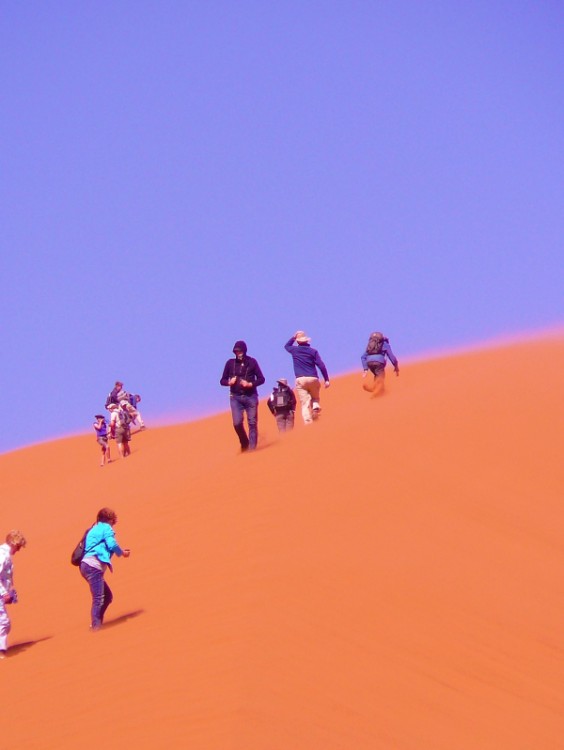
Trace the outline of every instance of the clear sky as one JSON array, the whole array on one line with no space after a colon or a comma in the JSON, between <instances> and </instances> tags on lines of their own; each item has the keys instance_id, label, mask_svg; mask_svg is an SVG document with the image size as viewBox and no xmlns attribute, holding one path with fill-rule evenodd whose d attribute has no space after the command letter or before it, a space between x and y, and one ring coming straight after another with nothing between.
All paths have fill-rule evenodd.
<instances>
[{"instance_id":1,"label":"clear sky","mask_svg":"<svg viewBox=\"0 0 564 750\"><path fill-rule=\"evenodd\" d=\"M370 330L384 330L399 359L562 323L564 152L564 5L556 0L315 0L41 1L0 3L1 183L0 236L3 451L62 435L87 431L117 377L142 397L146 422L202 416L228 407L227 391L218 381L235 339L244 338L267 376L264 397L277 377L292 377L291 362L282 345L298 327L307 330L333 375L356 369Z\"/></svg>"}]
</instances>

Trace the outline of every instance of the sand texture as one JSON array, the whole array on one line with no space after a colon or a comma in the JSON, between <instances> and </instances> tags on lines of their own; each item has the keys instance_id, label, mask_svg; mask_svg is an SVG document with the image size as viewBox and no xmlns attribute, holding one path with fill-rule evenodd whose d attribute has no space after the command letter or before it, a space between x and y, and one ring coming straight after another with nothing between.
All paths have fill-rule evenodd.
<instances>
[{"instance_id":1,"label":"sand texture","mask_svg":"<svg viewBox=\"0 0 564 750\"><path fill-rule=\"evenodd\" d=\"M100 469L94 434L31 447L0 456L2 537L11 527L22 528L29 544L14 560L19 603L13 606L9 656L1 663L2 749L186 748L201 750L558 750L564 749L564 569L562 468L564 340L558 335L403 365L400 379L388 371L386 395L372 399L361 387L360 373L337 378L322 396L323 413L318 423L305 428L298 414L295 432L280 438L263 398L259 411L260 447L254 454L239 455L229 413L174 427L151 428L133 438L131 457ZM109 579L115 597L102 632L89 632L89 591L69 559L73 546L104 504L118 512L117 539L132 550L130 559L117 559Z\"/></svg>"}]
</instances>

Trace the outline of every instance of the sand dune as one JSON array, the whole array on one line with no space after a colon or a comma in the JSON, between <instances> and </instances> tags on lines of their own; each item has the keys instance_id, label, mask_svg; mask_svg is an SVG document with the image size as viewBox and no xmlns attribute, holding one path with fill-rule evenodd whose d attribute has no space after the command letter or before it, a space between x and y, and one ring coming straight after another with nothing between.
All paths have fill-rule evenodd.
<instances>
[{"instance_id":1,"label":"sand dune","mask_svg":"<svg viewBox=\"0 0 564 750\"><path fill-rule=\"evenodd\" d=\"M1 456L2 528L21 527L30 543L14 560L20 603L12 607L11 653L1 664L2 748L187 748L217 750L555 750L564 748L562 473L562 404L563 338L557 336L403 366L400 379L388 376L386 396L373 400L361 389L359 373L335 379L323 396L321 421L280 439L265 405L260 406L260 451L240 456L228 413L194 423L145 431L133 439L133 455L100 470L94 435L45 444ZM72 547L103 504L117 509L117 538L132 549L131 559L117 559L111 583L115 596L104 631L89 633L89 592L68 558Z\"/></svg>"}]
</instances>

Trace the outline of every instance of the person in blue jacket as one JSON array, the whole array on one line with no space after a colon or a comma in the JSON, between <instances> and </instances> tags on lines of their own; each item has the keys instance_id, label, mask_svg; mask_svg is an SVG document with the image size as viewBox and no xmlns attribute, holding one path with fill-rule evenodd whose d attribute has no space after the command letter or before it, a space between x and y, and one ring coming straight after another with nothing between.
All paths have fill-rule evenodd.
<instances>
[{"instance_id":1,"label":"person in blue jacket","mask_svg":"<svg viewBox=\"0 0 564 750\"><path fill-rule=\"evenodd\" d=\"M313 420L317 418L321 410L320 403L320 382L317 371L319 370L324 380L325 388L330 386L329 378L327 369L317 350L310 346L311 339L302 331L297 331L284 346L285 350L292 355L294 371L296 378L296 390L301 406L302 416L305 424L311 424Z\"/></svg>"},{"instance_id":2,"label":"person in blue jacket","mask_svg":"<svg viewBox=\"0 0 564 750\"><path fill-rule=\"evenodd\" d=\"M117 514L108 507L101 509L97 515L97 521L87 533L85 539L85 551L80 567L81 574L89 584L92 597L91 620L91 630L99 630L102 626L105 613L113 598L112 591L104 579L105 570L109 568L112 572L111 558L115 553L117 556L130 557L130 550L121 548L116 539L113 527L117 521Z\"/></svg>"},{"instance_id":3,"label":"person in blue jacket","mask_svg":"<svg viewBox=\"0 0 564 750\"><path fill-rule=\"evenodd\" d=\"M363 369L363 378L366 378L369 370L374 375L372 382L365 385L365 389L378 396L384 389L385 370L387 358L393 364L396 376L399 376L399 363L392 350L388 339L380 332L375 332L370 335L366 349L361 356L361 361Z\"/></svg>"}]
</instances>

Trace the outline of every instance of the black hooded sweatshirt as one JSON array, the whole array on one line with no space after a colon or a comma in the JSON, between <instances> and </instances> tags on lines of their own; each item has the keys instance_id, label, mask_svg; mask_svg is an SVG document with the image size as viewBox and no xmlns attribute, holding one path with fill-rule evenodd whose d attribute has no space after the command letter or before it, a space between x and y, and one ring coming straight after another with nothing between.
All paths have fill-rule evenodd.
<instances>
[{"instance_id":1,"label":"black hooded sweatshirt","mask_svg":"<svg viewBox=\"0 0 564 750\"><path fill-rule=\"evenodd\" d=\"M257 387L266 382L257 360L247 355L247 347L245 341L237 341L234 345L233 350L239 349L244 352L241 361L237 357L230 359L226 362L220 382L221 386L228 386L230 377L237 377L237 382L230 386L230 393L237 395L253 395L257 393ZM252 388L246 388L240 385L241 378L253 384Z\"/></svg>"}]
</instances>

